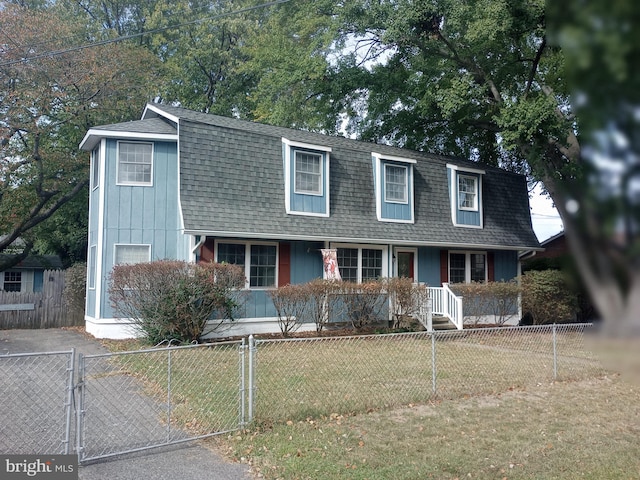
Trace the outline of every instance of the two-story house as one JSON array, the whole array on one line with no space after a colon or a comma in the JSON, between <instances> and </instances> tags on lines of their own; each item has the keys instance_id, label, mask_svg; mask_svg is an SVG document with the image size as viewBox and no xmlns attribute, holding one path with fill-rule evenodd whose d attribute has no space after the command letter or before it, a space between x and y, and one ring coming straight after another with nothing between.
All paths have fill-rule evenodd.
<instances>
[{"instance_id":1,"label":"two-story house","mask_svg":"<svg viewBox=\"0 0 640 480\"><path fill-rule=\"evenodd\" d=\"M109 273L115 264L167 259L227 262L244 266L250 297L242 317L234 323L233 335L277 330L276 315L267 290L283 285L303 283L325 275L321 249L335 249L341 279L355 282L400 275L437 287L452 282L511 280L519 274L518 252L539 248L531 223L525 177L481 164L455 158L205 114L166 105L147 104L141 120L91 128L79 147L91 153L91 170L86 330L98 337L120 338L132 335L126 319L115 319L107 294Z\"/></svg>"}]
</instances>

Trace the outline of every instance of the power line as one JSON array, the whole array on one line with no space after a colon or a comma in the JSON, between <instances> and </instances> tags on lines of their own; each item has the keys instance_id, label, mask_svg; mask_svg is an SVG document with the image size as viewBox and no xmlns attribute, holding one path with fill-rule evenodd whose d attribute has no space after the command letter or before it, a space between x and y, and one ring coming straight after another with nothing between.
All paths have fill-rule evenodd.
<instances>
[{"instance_id":1,"label":"power line","mask_svg":"<svg viewBox=\"0 0 640 480\"><path fill-rule=\"evenodd\" d=\"M39 59L61 55L78 51L128 40L140 37L145 35L157 33L167 30L176 29L209 21L249 12L251 11L289 2L290 0L275 0L269 2L241 9L223 13L175 25L167 26L133 34L126 35L114 38L60 50L56 50L35 55L32 56L0 63L0 67L4 67Z\"/></svg>"}]
</instances>

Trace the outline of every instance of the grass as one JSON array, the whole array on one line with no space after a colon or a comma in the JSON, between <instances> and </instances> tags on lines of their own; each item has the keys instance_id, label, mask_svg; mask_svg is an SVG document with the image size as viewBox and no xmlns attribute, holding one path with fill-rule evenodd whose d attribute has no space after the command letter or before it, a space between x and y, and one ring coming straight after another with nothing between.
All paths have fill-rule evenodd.
<instances>
[{"instance_id":1,"label":"grass","mask_svg":"<svg viewBox=\"0 0 640 480\"><path fill-rule=\"evenodd\" d=\"M570 382L550 382L489 396L478 396L347 416L337 414L269 425L251 429L211 443L218 449L223 448L231 458L251 464L254 475L267 479L454 479L576 479L611 480L640 478L640 420L638 408L640 404L640 388L614 376Z\"/></svg>"}]
</instances>

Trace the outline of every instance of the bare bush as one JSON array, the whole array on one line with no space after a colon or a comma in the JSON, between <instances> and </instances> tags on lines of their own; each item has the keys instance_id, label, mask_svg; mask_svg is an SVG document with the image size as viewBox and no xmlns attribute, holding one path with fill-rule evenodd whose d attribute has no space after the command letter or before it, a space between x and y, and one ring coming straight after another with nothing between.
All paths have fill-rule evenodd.
<instances>
[{"instance_id":1,"label":"bare bush","mask_svg":"<svg viewBox=\"0 0 640 480\"><path fill-rule=\"evenodd\" d=\"M329 322L333 319L340 318L342 309L341 308L342 303L340 294L342 282L334 280L329 280L317 279L307 283L308 307L307 316L315 323L317 332L322 332Z\"/></svg>"},{"instance_id":2,"label":"bare bush","mask_svg":"<svg viewBox=\"0 0 640 480\"><path fill-rule=\"evenodd\" d=\"M176 340L182 342L191 342L200 340L202 336L213 331L226 319L233 320L237 309L242 305L244 299L242 290L245 284L244 270L234 265L211 263L194 264L180 261L163 260L154 262L115 266L110 275L109 294L112 306L117 314L130 320L138 332L151 343L157 344L165 340ZM216 320L208 325L211 319Z\"/></svg>"},{"instance_id":3,"label":"bare bush","mask_svg":"<svg viewBox=\"0 0 640 480\"><path fill-rule=\"evenodd\" d=\"M515 280L507 282L490 282L486 283L478 282L474 282L467 284L455 284L451 286L452 290L457 294L463 296L464 314L465 322L474 325L482 323L486 323L488 318L492 319L490 323L501 325L518 313L518 300L522 289Z\"/></svg>"},{"instance_id":4,"label":"bare bush","mask_svg":"<svg viewBox=\"0 0 640 480\"><path fill-rule=\"evenodd\" d=\"M305 314L309 307L310 302L308 292L308 284L303 284L299 285L287 285L267 292L272 300L277 313L279 327L282 334L285 337L299 329L305 317Z\"/></svg>"},{"instance_id":5,"label":"bare bush","mask_svg":"<svg viewBox=\"0 0 640 480\"><path fill-rule=\"evenodd\" d=\"M384 283L380 281L372 281L358 284L347 282L342 283L341 295L345 310L346 317L355 330L359 330L367 326L387 319L383 319L381 315L388 302L388 294L386 291Z\"/></svg>"},{"instance_id":6,"label":"bare bush","mask_svg":"<svg viewBox=\"0 0 640 480\"><path fill-rule=\"evenodd\" d=\"M400 328L405 321L413 322L415 320L420 320L420 316L425 310L429 298L427 285L421 284L416 284L410 278L400 277L393 277L385 280L385 287L390 299L390 306L393 323L393 328Z\"/></svg>"}]
</instances>

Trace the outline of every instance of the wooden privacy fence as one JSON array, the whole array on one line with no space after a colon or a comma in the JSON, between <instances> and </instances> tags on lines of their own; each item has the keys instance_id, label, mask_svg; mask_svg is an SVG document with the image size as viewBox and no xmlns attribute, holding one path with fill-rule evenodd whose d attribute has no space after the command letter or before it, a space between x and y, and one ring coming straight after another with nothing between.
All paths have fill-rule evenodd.
<instances>
[{"instance_id":1,"label":"wooden privacy fence","mask_svg":"<svg viewBox=\"0 0 640 480\"><path fill-rule=\"evenodd\" d=\"M64 295L65 275L63 270L46 270L44 274L43 288L41 292L34 293L30 292L10 292L0 291L0 329L31 329L56 328L65 326L82 325L84 321L84 312L80 312L70 308L66 305Z\"/></svg>"}]
</instances>

